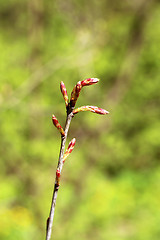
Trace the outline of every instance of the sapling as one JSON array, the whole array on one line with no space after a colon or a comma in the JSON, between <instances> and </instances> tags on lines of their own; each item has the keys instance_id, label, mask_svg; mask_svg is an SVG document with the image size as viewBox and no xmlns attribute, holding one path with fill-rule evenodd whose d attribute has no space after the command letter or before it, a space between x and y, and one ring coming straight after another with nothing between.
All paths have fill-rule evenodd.
<instances>
[{"instance_id":1,"label":"sapling","mask_svg":"<svg viewBox=\"0 0 160 240\"><path fill-rule=\"evenodd\" d=\"M104 115L108 114L109 112L101 108L94 106L83 106L75 109L75 105L76 103L82 88L86 86L89 86L95 84L100 80L96 78L89 78L82 81L79 81L74 87L71 93L71 95L70 100L69 100L66 88L63 82L61 80L60 87L65 102L66 108L66 113L67 113L65 126L64 130L62 127L55 116L53 114L52 117L52 121L55 127L57 128L61 135L61 144L59 158L57 167L53 193L50 212L49 216L47 220L46 229L46 240L50 240L51 236L54 215L57 196L60 184L60 180L62 169L66 159L72 151L74 147L76 140L74 137L70 142L66 151L65 150L65 145L68 133L69 128L71 121L75 114L80 113L78 112L88 111L99 114Z\"/></svg>"}]
</instances>

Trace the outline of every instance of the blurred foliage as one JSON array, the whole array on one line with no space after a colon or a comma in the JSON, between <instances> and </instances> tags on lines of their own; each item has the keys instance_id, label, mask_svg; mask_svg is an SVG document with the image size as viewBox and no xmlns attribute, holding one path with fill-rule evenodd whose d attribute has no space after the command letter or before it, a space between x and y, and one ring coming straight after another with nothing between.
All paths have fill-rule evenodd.
<instances>
[{"instance_id":1,"label":"blurred foliage","mask_svg":"<svg viewBox=\"0 0 160 240\"><path fill-rule=\"evenodd\" d=\"M49 211L56 168L60 145L60 137L57 130L52 126L51 115L55 114L63 126L65 122L65 107L59 88L59 83L63 79L69 93L77 81L90 77L97 77L102 80L96 85L83 89L77 105L96 105L110 111L110 116L100 116L90 113L82 113L75 116L72 122L68 141L75 136L77 141L74 151L64 167L62 180L57 203L54 222L53 239L62 240L82 239L119 240L159 240L160 236L159 224L160 220L160 191L159 187L160 177L159 157L160 153L160 112L159 108L160 102L159 86L160 38L160 5L158 0L123 1L113 0L91 1L77 0L61 1L11 0L7 1L1 0L0 5L0 145L0 167L1 171L0 184L0 238L4 240L24 239L44 239L46 223Z\"/></svg>"}]
</instances>

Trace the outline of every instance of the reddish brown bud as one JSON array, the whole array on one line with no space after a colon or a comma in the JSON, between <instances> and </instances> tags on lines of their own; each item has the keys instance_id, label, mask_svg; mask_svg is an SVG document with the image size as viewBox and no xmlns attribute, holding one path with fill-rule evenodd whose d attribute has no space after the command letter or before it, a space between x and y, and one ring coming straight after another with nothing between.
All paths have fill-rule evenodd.
<instances>
[{"instance_id":1,"label":"reddish brown bud","mask_svg":"<svg viewBox=\"0 0 160 240\"><path fill-rule=\"evenodd\" d=\"M63 82L64 81L62 81L61 80L60 87L63 97L64 98L66 107L68 106L68 96L66 88Z\"/></svg>"},{"instance_id":2,"label":"reddish brown bud","mask_svg":"<svg viewBox=\"0 0 160 240\"><path fill-rule=\"evenodd\" d=\"M78 98L82 87L81 82L80 80L75 86L72 91L71 95L70 104L71 107L74 107Z\"/></svg>"},{"instance_id":3,"label":"reddish brown bud","mask_svg":"<svg viewBox=\"0 0 160 240\"><path fill-rule=\"evenodd\" d=\"M68 148L69 150L74 147L76 140L74 137L70 142L68 146Z\"/></svg>"},{"instance_id":4,"label":"reddish brown bud","mask_svg":"<svg viewBox=\"0 0 160 240\"><path fill-rule=\"evenodd\" d=\"M56 173L56 177L59 178L60 176L61 175L59 170L57 169Z\"/></svg>"},{"instance_id":5,"label":"reddish brown bud","mask_svg":"<svg viewBox=\"0 0 160 240\"><path fill-rule=\"evenodd\" d=\"M74 137L70 142L66 151L63 158L63 163L64 163L69 154L73 151L76 140Z\"/></svg>"},{"instance_id":6,"label":"reddish brown bud","mask_svg":"<svg viewBox=\"0 0 160 240\"><path fill-rule=\"evenodd\" d=\"M58 130L61 134L63 136L65 136L65 133L63 129L57 119L53 114L52 117L52 121L54 125Z\"/></svg>"},{"instance_id":7,"label":"reddish brown bud","mask_svg":"<svg viewBox=\"0 0 160 240\"><path fill-rule=\"evenodd\" d=\"M91 111L91 112L103 115L110 113L104 109L96 107L97 106L83 106L78 108L73 110L73 114L77 114L78 112Z\"/></svg>"},{"instance_id":8,"label":"reddish brown bud","mask_svg":"<svg viewBox=\"0 0 160 240\"><path fill-rule=\"evenodd\" d=\"M98 82L100 80L97 78L89 78L87 79L86 79L82 81L81 82L82 87L85 86L93 85L94 84Z\"/></svg>"},{"instance_id":9,"label":"reddish brown bud","mask_svg":"<svg viewBox=\"0 0 160 240\"><path fill-rule=\"evenodd\" d=\"M56 172L56 178L57 186L59 186L60 178L61 174L59 169L57 169Z\"/></svg>"}]
</instances>

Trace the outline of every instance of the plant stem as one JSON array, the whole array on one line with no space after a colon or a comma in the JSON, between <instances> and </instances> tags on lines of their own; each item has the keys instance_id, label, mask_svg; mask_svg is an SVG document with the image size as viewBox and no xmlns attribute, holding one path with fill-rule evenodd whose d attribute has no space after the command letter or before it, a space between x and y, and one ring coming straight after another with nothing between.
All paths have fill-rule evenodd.
<instances>
[{"instance_id":1,"label":"plant stem","mask_svg":"<svg viewBox=\"0 0 160 240\"><path fill-rule=\"evenodd\" d=\"M54 187L52 200L51 205L50 213L49 217L47 221L46 236L46 240L50 240L52 231L53 221L55 209L56 202L59 188L59 184L57 184L57 180L55 178L55 182ZM73 113L71 112L69 113L67 113L67 115L65 127L65 136L62 136L61 139L61 144L59 158L57 168L60 172L61 173L63 165L63 159L65 147L65 145L68 133L69 128L73 115Z\"/></svg>"}]
</instances>

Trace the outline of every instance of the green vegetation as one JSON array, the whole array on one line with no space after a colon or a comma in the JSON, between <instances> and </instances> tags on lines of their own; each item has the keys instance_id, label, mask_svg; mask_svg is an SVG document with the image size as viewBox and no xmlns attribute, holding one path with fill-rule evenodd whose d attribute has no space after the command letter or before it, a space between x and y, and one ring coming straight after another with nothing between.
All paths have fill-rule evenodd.
<instances>
[{"instance_id":1,"label":"green vegetation","mask_svg":"<svg viewBox=\"0 0 160 240\"><path fill-rule=\"evenodd\" d=\"M65 105L59 89L60 81L64 81L69 94L76 83L80 80L91 77L101 78L99 84L82 90L81 96L78 100L77 106L88 105L96 105L110 111L110 116L99 116L86 112L77 114L72 121L69 133L69 139L76 137L77 143L72 155L67 160L62 174L61 185L57 201L52 238L58 240L89 240L159 240L160 236L159 224L160 220L160 190L159 186L160 178L159 158L160 154L160 96L159 92L160 60L160 30L159 26L160 18L160 5L158 0L149 1L103 1L86 1L80 0L60 1L13 0L7 1L1 0L0 5L0 171L0 239L6 240L45 239L46 218L48 217L60 145L60 137L58 132L53 126L51 117L54 113L63 127Z\"/></svg>"}]
</instances>

